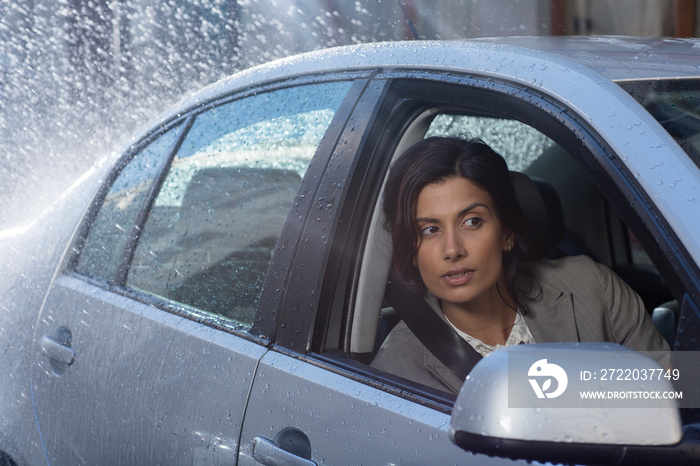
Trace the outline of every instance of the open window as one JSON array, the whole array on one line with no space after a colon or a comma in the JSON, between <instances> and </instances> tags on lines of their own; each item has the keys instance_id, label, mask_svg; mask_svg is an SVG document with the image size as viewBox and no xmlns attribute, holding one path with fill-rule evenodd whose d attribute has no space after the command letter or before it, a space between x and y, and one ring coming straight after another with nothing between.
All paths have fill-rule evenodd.
<instances>
[{"instance_id":1,"label":"open window","mask_svg":"<svg viewBox=\"0 0 700 466\"><path fill-rule=\"evenodd\" d=\"M583 254L612 268L642 297L650 314L657 308L670 310L671 324L660 325L663 334L672 345L678 310L673 301L683 295L683 288L658 249L646 224L628 202L630 192L623 192L610 174L611 168L602 166L600 159L611 151L590 133L586 134L571 117L550 101L542 100L533 104L540 96L527 95L527 103L514 94L528 92L509 89L485 90L442 83L398 81L393 85L397 100L393 101L394 118L405 118L401 124L394 122L398 135L391 140L381 142L374 156L394 159L412 144L426 137L438 135L456 135L481 138L505 157L511 169L524 173L548 187L545 201L559 206L559 215L551 219L552 234L560 239L547 255L552 258ZM347 312L350 316L344 348L357 360L369 363L398 318L384 298L384 290L390 267L391 241L383 226L380 194L367 211L372 215L362 252L354 295L346 296ZM617 167L612 167L620 172L612 175L621 177L628 176ZM399 386L406 389L405 381L397 379ZM386 127L383 134L391 133Z\"/></svg>"}]
</instances>

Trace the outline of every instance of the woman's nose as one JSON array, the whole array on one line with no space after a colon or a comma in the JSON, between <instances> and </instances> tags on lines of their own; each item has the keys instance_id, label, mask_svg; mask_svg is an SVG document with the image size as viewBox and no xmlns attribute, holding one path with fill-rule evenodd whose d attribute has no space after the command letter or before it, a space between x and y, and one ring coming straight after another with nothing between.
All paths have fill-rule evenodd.
<instances>
[{"instance_id":1,"label":"woman's nose","mask_svg":"<svg viewBox=\"0 0 700 466\"><path fill-rule=\"evenodd\" d=\"M444 238L444 249L443 253L445 261L456 261L466 256L467 252L459 235L456 231L446 231Z\"/></svg>"}]
</instances>

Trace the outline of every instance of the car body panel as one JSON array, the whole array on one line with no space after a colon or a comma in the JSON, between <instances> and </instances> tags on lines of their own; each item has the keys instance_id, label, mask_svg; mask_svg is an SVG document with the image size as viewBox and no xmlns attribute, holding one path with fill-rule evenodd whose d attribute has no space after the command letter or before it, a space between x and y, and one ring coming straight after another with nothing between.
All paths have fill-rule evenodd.
<instances>
[{"instance_id":1,"label":"car body panel","mask_svg":"<svg viewBox=\"0 0 700 466\"><path fill-rule=\"evenodd\" d=\"M76 229L99 185L103 176L109 171L116 157L111 153L91 167L80 177L59 197L46 204L40 212L31 212L17 224L4 225L0 233L0 262L3 267L3 278L0 282L1 308L3 312L0 327L0 339L3 343L2 357L0 361L0 370L9 375L1 384L0 410L2 427L0 431L1 449L6 452L19 464L41 464L46 462L42 438L38 429L34 410L31 380L33 330L36 326L38 317L48 289L71 242Z\"/></svg>"},{"instance_id":2,"label":"car body panel","mask_svg":"<svg viewBox=\"0 0 700 466\"><path fill-rule=\"evenodd\" d=\"M259 465L252 456L251 443L256 436L272 439L284 428L294 426L308 434L312 450L312 459L320 464L404 464L409 465L442 464L527 464L520 462L477 456L461 451L449 441L448 431L449 415L415 403L328 371L314 364L272 351L263 357L254 382L241 440L240 465Z\"/></svg>"},{"instance_id":3,"label":"car body panel","mask_svg":"<svg viewBox=\"0 0 700 466\"><path fill-rule=\"evenodd\" d=\"M34 397L49 461L58 464L98 464L106 459L121 464L143 462L154 464L173 464L207 458L221 462L235 462L239 433L248 393L257 362L266 351L265 347L160 310L85 282L78 277L62 276L53 285L45 306L47 319L42 319L37 326L37 335L56 335L57 325L70 331L75 360L62 372L54 369L45 351L34 351ZM94 394L111 395L107 400Z\"/></svg>"}]
</instances>

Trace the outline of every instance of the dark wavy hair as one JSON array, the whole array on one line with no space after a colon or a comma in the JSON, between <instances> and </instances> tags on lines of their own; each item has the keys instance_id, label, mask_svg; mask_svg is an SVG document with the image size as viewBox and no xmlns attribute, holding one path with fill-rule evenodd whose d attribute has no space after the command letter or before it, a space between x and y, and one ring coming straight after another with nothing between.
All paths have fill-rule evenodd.
<instances>
[{"instance_id":1,"label":"dark wavy hair","mask_svg":"<svg viewBox=\"0 0 700 466\"><path fill-rule=\"evenodd\" d=\"M515 191L505 159L480 139L464 139L456 137L431 137L418 142L403 153L391 167L384 192L383 207L385 218L385 227L391 234L393 245L392 264L403 285L423 292L427 290L414 263L419 243L419 233L415 220L417 198L425 186L455 177L465 178L487 192L494 201L497 216L504 228L515 236L513 248L503 255L503 265L508 291L514 302L516 309L523 313L527 312L526 295L516 287L515 278L518 267L524 256L523 248L525 243L523 237L527 223L526 219L517 201Z\"/></svg>"}]
</instances>

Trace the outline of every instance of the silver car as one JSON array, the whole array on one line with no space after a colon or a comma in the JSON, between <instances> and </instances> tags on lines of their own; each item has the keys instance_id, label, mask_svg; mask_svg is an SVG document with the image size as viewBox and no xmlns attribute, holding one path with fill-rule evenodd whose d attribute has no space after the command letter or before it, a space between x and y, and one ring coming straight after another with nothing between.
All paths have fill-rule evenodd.
<instances>
[{"instance_id":1,"label":"silver car","mask_svg":"<svg viewBox=\"0 0 700 466\"><path fill-rule=\"evenodd\" d=\"M369 364L388 331L399 317L385 296L391 246L378 208L383 182L392 158L416 141L431 135L467 135L481 138L506 157L511 168L545 184L555 205L539 235L546 235L551 255L585 254L611 267L639 293L676 355L700 350L700 40L596 38L514 38L476 41L383 43L326 50L282 60L239 73L190 97L141 134L123 153L95 165L38 216L0 231L0 373L0 464L526 464L524 460L600 463L700 461L697 445L700 404L627 409L616 406L504 407L508 351L497 352L476 365L458 398L372 368ZM599 365L610 361L600 352L631 353L632 364L647 365L646 356L611 346L562 344L562 365L582 358ZM668 389L669 376L643 389ZM519 351L548 351L546 344Z\"/></svg>"}]
</instances>

